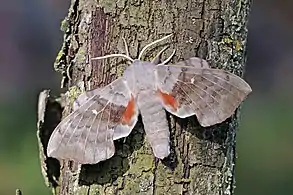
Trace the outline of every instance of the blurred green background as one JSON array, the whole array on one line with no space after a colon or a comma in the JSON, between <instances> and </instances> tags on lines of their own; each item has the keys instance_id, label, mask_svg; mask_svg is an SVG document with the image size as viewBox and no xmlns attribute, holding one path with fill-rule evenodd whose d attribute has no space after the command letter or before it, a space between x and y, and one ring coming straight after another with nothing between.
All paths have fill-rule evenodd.
<instances>
[{"instance_id":1,"label":"blurred green background","mask_svg":"<svg viewBox=\"0 0 293 195\"><path fill-rule=\"evenodd\" d=\"M236 167L236 176L237 182L236 195L286 195L293 194L293 157L292 153L293 143L293 91L292 87L293 81L293 27L291 23L293 16L291 9L293 5L293 1L261 0L255 0L252 9L249 26L248 51L248 60L246 70L245 79L252 85L253 91L243 106L241 118L241 127L237 137L237 147L238 157ZM58 89L61 76L53 71L53 62L62 42L62 33L59 29L61 20L66 16L69 4L69 0L14 0L8 1L0 0L0 62L0 176L0 195L6 195L15 194L15 189L20 187L25 195L49 195L50 191L46 188L41 174L36 134L36 113L37 96L38 92L45 88Z\"/></svg>"}]
</instances>

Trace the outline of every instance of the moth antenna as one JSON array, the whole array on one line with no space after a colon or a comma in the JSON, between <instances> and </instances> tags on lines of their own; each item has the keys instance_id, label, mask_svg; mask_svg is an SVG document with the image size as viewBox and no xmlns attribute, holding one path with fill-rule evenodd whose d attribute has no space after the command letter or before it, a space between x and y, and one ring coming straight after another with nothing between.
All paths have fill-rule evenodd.
<instances>
[{"instance_id":1,"label":"moth antenna","mask_svg":"<svg viewBox=\"0 0 293 195\"><path fill-rule=\"evenodd\" d=\"M131 56L129 54L128 46L126 41L124 37L122 37L122 39L124 43L125 51L127 56Z\"/></svg>"},{"instance_id":2,"label":"moth antenna","mask_svg":"<svg viewBox=\"0 0 293 195\"><path fill-rule=\"evenodd\" d=\"M125 51L127 56L131 56L129 54L128 46L126 41L124 37L122 37L122 39L124 43ZM132 63L128 62L129 65Z\"/></svg>"},{"instance_id":3,"label":"moth antenna","mask_svg":"<svg viewBox=\"0 0 293 195\"><path fill-rule=\"evenodd\" d=\"M175 48L172 53L166 60L161 63L160 64L160 65L164 65L170 61L174 55L176 51Z\"/></svg>"},{"instance_id":4,"label":"moth antenna","mask_svg":"<svg viewBox=\"0 0 293 195\"><path fill-rule=\"evenodd\" d=\"M138 59L139 61L144 51L149 47L153 45L166 39L172 36L174 34L169 34L171 35L168 35L162 38L152 42L144 47L141 51L138 57Z\"/></svg>"},{"instance_id":5,"label":"moth antenna","mask_svg":"<svg viewBox=\"0 0 293 195\"><path fill-rule=\"evenodd\" d=\"M159 64L160 60L160 58L162 54L169 46L167 46L163 48L156 56L152 61L152 63L157 64Z\"/></svg>"},{"instance_id":6,"label":"moth antenna","mask_svg":"<svg viewBox=\"0 0 293 195\"><path fill-rule=\"evenodd\" d=\"M132 62L134 61L132 58L126 55L122 54L112 54L108 55L99 57L91 58L91 60L97 60L109 58L114 57L122 57L127 59Z\"/></svg>"}]
</instances>

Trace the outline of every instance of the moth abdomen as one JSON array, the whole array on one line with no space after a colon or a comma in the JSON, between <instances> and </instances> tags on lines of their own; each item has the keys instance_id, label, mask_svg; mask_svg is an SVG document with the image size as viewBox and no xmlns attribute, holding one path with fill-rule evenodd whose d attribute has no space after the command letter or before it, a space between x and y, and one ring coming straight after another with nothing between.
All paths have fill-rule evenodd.
<instances>
[{"instance_id":1,"label":"moth abdomen","mask_svg":"<svg viewBox=\"0 0 293 195\"><path fill-rule=\"evenodd\" d=\"M169 144L170 140L170 136L169 127L166 118L166 113L164 109L161 104L159 96L154 92L147 92L141 93L138 97L138 105L142 118L147 139L151 146L154 154L156 157L162 159L168 156L170 152Z\"/></svg>"}]
</instances>

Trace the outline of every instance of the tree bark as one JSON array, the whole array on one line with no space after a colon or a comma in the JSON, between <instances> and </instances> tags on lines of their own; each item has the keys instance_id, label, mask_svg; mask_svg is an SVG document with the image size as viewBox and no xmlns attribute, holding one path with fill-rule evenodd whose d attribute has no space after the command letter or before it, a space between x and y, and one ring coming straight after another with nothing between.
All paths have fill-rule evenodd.
<instances>
[{"instance_id":1,"label":"tree bark","mask_svg":"<svg viewBox=\"0 0 293 195\"><path fill-rule=\"evenodd\" d=\"M172 49L176 49L176 55L172 58L173 62L196 56L206 59L212 67L226 69L238 75L243 75L246 55L247 23L251 0L182 0L172 1L130 0L115 0L72 0L68 15L62 23L62 29L64 33L64 41L63 46L56 59L55 69L63 74L62 86L68 87L68 91L63 98L66 106L63 112L63 118L71 111L72 101L80 91L91 89L104 86L120 76L126 65L121 59L115 58L91 61L90 58L113 53L125 53L122 38L123 36L128 43L130 55L135 58L144 45L171 33L175 34L167 41L171 46L166 53L165 57L170 55ZM45 105L43 120L39 121L40 150L44 176L56 194L64 195L95 194L199 194L207 195L220 194L233 194L235 185L236 131L238 127L238 118L239 112L221 124L206 128L200 127L194 116L183 120L169 115L171 138L171 155L163 160L155 159L150 147L146 140L141 122L140 121L128 138L115 141L116 153L112 158L94 165L79 165L71 161L60 161L61 167L56 159L46 158L46 146L51 132L60 120L60 116L53 116L62 111L53 98L43 101ZM151 59L159 51L158 46L147 52L147 60ZM55 120L50 122L46 121L52 115Z\"/></svg>"}]
</instances>

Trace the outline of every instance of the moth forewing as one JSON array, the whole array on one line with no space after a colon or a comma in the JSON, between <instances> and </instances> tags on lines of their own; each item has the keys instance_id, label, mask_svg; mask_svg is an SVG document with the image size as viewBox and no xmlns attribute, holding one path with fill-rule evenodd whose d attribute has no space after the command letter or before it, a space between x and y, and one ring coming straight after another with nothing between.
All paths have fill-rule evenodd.
<instances>
[{"instance_id":1,"label":"moth forewing","mask_svg":"<svg viewBox=\"0 0 293 195\"><path fill-rule=\"evenodd\" d=\"M138 113L136 104L132 99L131 93L124 80L120 78L103 88L90 91L80 95L74 103L74 112L63 119L53 132L49 141L47 150L48 156L54 157L60 159L68 159L76 161L83 164L94 164L107 159L114 155L115 150L113 140L119 138L127 136L130 133L136 122ZM130 108L129 107L129 102L132 102Z\"/></svg>"},{"instance_id":2,"label":"moth forewing","mask_svg":"<svg viewBox=\"0 0 293 195\"><path fill-rule=\"evenodd\" d=\"M181 118L190 117L188 116L196 115L199 122L202 126L210 126L222 122L232 115L241 102L242 102L251 91L250 86L241 78L229 72L218 69L207 68L206 64L200 67L199 66L198 59L191 58L191 59L172 65L158 66L157 71L157 86L162 98L162 103L166 109L168 111Z\"/></svg>"}]
</instances>

